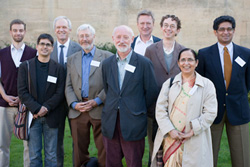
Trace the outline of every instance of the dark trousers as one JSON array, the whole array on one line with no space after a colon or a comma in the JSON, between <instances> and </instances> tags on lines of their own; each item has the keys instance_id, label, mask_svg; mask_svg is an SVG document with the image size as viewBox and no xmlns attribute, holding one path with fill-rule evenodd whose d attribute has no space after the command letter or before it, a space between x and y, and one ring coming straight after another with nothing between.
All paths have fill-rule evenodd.
<instances>
[{"instance_id":1,"label":"dark trousers","mask_svg":"<svg viewBox=\"0 0 250 167\"><path fill-rule=\"evenodd\" d=\"M94 119L90 117L88 112L84 112L86 113L81 113L81 115L74 119L71 119L70 123L71 123L73 141L74 145L74 161L75 167L78 167L82 166L87 163L90 159L88 149L90 142L90 131L92 125L94 139L96 147L98 151L98 166L105 166L105 159L106 155L105 150L103 144L103 142L101 130L101 120L99 119Z\"/></svg>"},{"instance_id":2,"label":"dark trousers","mask_svg":"<svg viewBox=\"0 0 250 167\"><path fill-rule=\"evenodd\" d=\"M246 124L234 126L230 124L228 120L225 112L224 116L222 120L219 124L213 124L211 127L212 139L213 149L214 163L214 167L217 167L218 155L219 154L221 138L224 126L224 124L226 125L226 129L230 151L231 159L232 163L232 167L249 167L250 165L249 161L250 157L249 152L250 148L249 147L249 125L248 123Z\"/></svg>"},{"instance_id":3,"label":"dark trousers","mask_svg":"<svg viewBox=\"0 0 250 167\"><path fill-rule=\"evenodd\" d=\"M122 159L124 156L127 164L127 167L141 167L142 165L142 160L144 152L145 142L145 138L142 139L137 141L125 141L122 136L120 126L119 113L117 117L116 127L114 133L114 135L112 139L106 138L108 137L103 136L103 140L106 151L106 167L122 167Z\"/></svg>"}]
</instances>

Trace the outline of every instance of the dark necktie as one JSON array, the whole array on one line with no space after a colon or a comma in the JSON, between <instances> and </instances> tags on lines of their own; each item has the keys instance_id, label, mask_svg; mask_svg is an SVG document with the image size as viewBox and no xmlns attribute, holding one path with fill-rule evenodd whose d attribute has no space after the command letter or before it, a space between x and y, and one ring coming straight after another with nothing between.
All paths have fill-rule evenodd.
<instances>
[{"instance_id":1,"label":"dark necktie","mask_svg":"<svg viewBox=\"0 0 250 167\"><path fill-rule=\"evenodd\" d=\"M64 55L63 51L64 45L60 45L61 50L60 51L59 63L64 66Z\"/></svg>"},{"instance_id":2,"label":"dark necktie","mask_svg":"<svg viewBox=\"0 0 250 167\"><path fill-rule=\"evenodd\" d=\"M224 47L224 78L226 82L226 89L227 91L231 78L232 68L232 64L229 52L228 51L227 47Z\"/></svg>"}]
</instances>

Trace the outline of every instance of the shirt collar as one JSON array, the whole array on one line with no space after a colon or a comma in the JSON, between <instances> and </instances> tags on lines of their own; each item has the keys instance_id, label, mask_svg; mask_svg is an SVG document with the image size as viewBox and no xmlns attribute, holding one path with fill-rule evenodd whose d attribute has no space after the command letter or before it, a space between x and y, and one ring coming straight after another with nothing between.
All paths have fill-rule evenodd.
<instances>
[{"instance_id":1,"label":"shirt collar","mask_svg":"<svg viewBox=\"0 0 250 167\"><path fill-rule=\"evenodd\" d=\"M89 53L90 53L90 56L94 56L96 49L95 44L92 49ZM85 53L86 56L86 54L82 48L83 52L82 53L83 57Z\"/></svg>"},{"instance_id":2,"label":"shirt collar","mask_svg":"<svg viewBox=\"0 0 250 167\"><path fill-rule=\"evenodd\" d=\"M25 47L25 44L23 43L20 49L23 51ZM12 50L16 49L14 45L12 43L11 45L11 50Z\"/></svg>"},{"instance_id":3,"label":"shirt collar","mask_svg":"<svg viewBox=\"0 0 250 167\"><path fill-rule=\"evenodd\" d=\"M141 40L140 36L141 35L139 35L136 40L136 44L141 43L145 43ZM146 40L146 43L151 42L153 42L153 39L152 34L150 38L147 42Z\"/></svg>"},{"instance_id":4,"label":"shirt collar","mask_svg":"<svg viewBox=\"0 0 250 167\"><path fill-rule=\"evenodd\" d=\"M218 44L219 51L222 55L224 52L224 47L226 47L218 42L217 44ZM231 52L233 49L233 43L231 42L227 45L226 46L229 52Z\"/></svg>"},{"instance_id":5,"label":"shirt collar","mask_svg":"<svg viewBox=\"0 0 250 167\"><path fill-rule=\"evenodd\" d=\"M166 51L168 50L164 48L164 44L163 47L164 51L166 54L170 54L174 51L175 41L174 42L172 48L170 51Z\"/></svg>"},{"instance_id":6,"label":"shirt collar","mask_svg":"<svg viewBox=\"0 0 250 167\"><path fill-rule=\"evenodd\" d=\"M60 45L64 45L64 48L68 48L69 46L70 39L68 38L67 42L63 44L61 44L58 40L57 43L57 48L60 48Z\"/></svg>"},{"instance_id":7,"label":"shirt collar","mask_svg":"<svg viewBox=\"0 0 250 167\"><path fill-rule=\"evenodd\" d=\"M120 55L119 57L118 53L116 53L116 57L117 61L124 61L129 62L131 58L132 52L132 48L131 50L124 60L121 60Z\"/></svg>"}]
</instances>

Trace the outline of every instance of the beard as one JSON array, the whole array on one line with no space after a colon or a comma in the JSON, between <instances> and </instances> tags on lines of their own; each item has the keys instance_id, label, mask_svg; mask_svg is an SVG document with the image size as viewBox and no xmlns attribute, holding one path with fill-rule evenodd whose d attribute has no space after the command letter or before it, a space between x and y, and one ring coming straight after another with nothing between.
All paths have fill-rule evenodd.
<instances>
[{"instance_id":1,"label":"beard","mask_svg":"<svg viewBox=\"0 0 250 167\"><path fill-rule=\"evenodd\" d=\"M130 48L130 46L126 44L122 44L126 46L124 47L120 47L121 43L118 43L116 48L118 51L123 53L128 51Z\"/></svg>"},{"instance_id":2,"label":"beard","mask_svg":"<svg viewBox=\"0 0 250 167\"><path fill-rule=\"evenodd\" d=\"M24 37L22 36L18 36L20 37L13 37L13 40L16 42L21 42L22 41Z\"/></svg>"},{"instance_id":3,"label":"beard","mask_svg":"<svg viewBox=\"0 0 250 167\"><path fill-rule=\"evenodd\" d=\"M94 44L94 40L89 44L88 42L84 42L88 44L86 45L81 45L84 50L91 50Z\"/></svg>"}]
</instances>

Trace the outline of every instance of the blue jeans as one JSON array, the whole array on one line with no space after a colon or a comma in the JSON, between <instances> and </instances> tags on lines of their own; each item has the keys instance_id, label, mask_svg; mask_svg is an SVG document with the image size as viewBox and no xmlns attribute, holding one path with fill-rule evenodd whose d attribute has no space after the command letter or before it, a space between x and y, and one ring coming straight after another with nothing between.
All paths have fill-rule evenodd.
<instances>
[{"instance_id":1,"label":"blue jeans","mask_svg":"<svg viewBox=\"0 0 250 167\"><path fill-rule=\"evenodd\" d=\"M45 167L57 167L57 142L58 128L50 128L46 122L46 117L42 117L37 119L33 120L32 125L30 129L29 144L30 165L30 167L43 167L42 154L42 137L44 140L44 145L45 163Z\"/></svg>"}]
</instances>

